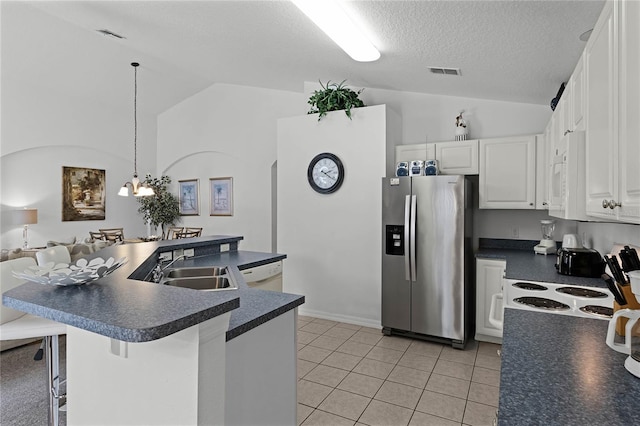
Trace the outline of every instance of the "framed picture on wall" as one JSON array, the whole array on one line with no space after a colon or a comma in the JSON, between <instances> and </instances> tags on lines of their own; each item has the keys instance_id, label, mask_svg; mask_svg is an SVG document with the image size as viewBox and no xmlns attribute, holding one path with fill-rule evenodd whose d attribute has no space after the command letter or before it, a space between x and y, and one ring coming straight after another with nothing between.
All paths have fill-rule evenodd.
<instances>
[{"instance_id":1,"label":"framed picture on wall","mask_svg":"<svg viewBox=\"0 0 640 426\"><path fill-rule=\"evenodd\" d=\"M179 211L182 216L192 215L199 215L199 183L198 179L192 179L188 180L179 180Z\"/></svg>"},{"instance_id":2,"label":"framed picture on wall","mask_svg":"<svg viewBox=\"0 0 640 426\"><path fill-rule=\"evenodd\" d=\"M62 221L105 220L106 182L106 171L101 169L96 169L76 167L62 167Z\"/></svg>"},{"instance_id":3,"label":"framed picture on wall","mask_svg":"<svg viewBox=\"0 0 640 426\"><path fill-rule=\"evenodd\" d=\"M233 216L233 181L232 177L221 177L219 178L210 178L210 216Z\"/></svg>"}]
</instances>

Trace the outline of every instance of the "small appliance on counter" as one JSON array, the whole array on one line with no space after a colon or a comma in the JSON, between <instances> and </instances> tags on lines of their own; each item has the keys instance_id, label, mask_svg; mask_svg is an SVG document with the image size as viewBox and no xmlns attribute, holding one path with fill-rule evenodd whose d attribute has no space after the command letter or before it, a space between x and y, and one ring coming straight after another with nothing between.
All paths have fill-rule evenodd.
<instances>
[{"instance_id":1,"label":"small appliance on counter","mask_svg":"<svg viewBox=\"0 0 640 426\"><path fill-rule=\"evenodd\" d=\"M542 254L546 255L552 253L556 253L557 249L556 243L553 239L553 234L555 227L555 220L541 220L542 239L538 245L534 246L534 252L537 254Z\"/></svg>"},{"instance_id":2,"label":"small appliance on counter","mask_svg":"<svg viewBox=\"0 0 640 426\"><path fill-rule=\"evenodd\" d=\"M424 174L424 165L425 167L424 161L420 160L413 160L410 162L409 175L410 176L423 176Z\"/></svg>"},{"instance_id":3,"label":"small appliance on counter","mask_svg":"<svg viewBox=\"0 0 640 426\"><path fill-rule=\"evenodd\" d=\"M579 237L575 234L567 234L563 235L562 247L565 248L581 248L583 247L581 243L579 241Z\"/></svg>"},{"instance_id":4,"label":"small appliance on counter","mask_svg":"<svg viewBox=\"0 0 640 426\"><path fill-rule=\"evenodd\" d=\"M576 248L562 247L557 253L556 269L559 274L580 277L592 277L590 278L600 277L604 273L605 265L603 258L597 250L580 247Z\"/></svg>"},{"instance_id":5,"label":"small appliance on counter","mask_svg":"<svg viewBox=\"0 0 640 426\"><path fill-rule=\"evenodd\" d=\"M640 276L640 270L628 272L631 292L625 291L627 298L627 304L619 307L622 309L616 310L609 324L606 342L609 347L619 352L629 355L626 359L624 365L627 370L636 377L640 378ZM616 342L617 327L618 321L626 318L626 322L623 335L624 339L624 343L620 343ZM624 284L623 288L629 288L629 284Z\"/></svg>"}]
</instances>

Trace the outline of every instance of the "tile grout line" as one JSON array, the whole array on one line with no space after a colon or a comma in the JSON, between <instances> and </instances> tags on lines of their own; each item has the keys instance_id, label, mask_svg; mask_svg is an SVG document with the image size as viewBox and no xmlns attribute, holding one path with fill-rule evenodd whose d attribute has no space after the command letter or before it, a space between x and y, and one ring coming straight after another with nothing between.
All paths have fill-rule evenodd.
<instances>
[{"instance_id":1,"label":"tile grout line","mask_svg":"<svg viewBox=\"0 0 640 426\"><path fill-rule=\"evenodd\" d=\"M413 341L403 349L397 349L397 347L388 347L379 345L387 335L380 337L373 345L355 340L351 340L353 336L360 332L375 334L375 331L369 331L369 328L361 327L358 330L350 327L338 327L341 323L333 321L320 319L317 323L315 318L310 321L306 321L298 327L299 331L307 325L315 323L330 327L320 334L304 331L311 334L317 334L317 337L302 345L299 350L309 347L326 350L330 353L317 363L310 361L316 365L302 377L298 378L298 381L302 380L320 365L327 367L345 371L347 373L335 386L331 386L316 382L307 379L307 381L325 386L331 388L331 391L318 403L318 407L312 407L301 403L312 410L306 418L302 420L302 424L317 410L351 421L353 420L343 416L320 409L320 405L336 390L367 398L369 401L355 422L361 422L360 419L374 400L405 409L411 411L409 422L414 418L416 411L423 414L455 422L455 420L416 410L426 390L446 396L464 400L463 418L460 424L464 421L464 415L469 402L469 398L471 391L471 385L475 383L499 389L499 386L494 386L487 383L478 382L473 380L474 374L476 367L494 371L499 371L489 367L476 365L481 345L477 341L473 356L473 363L469 364L441 357L448 347L442 346L437 357L428 356L417 353L414 354L421 356L425 356L436 359L433 368L429 371L424 387L419 387L401 382L396 382L389 380L390 375L398 366L408 368L412 367L403 366L399 364L400 360L408 353L414 353L408 351L414 341ZM421 390L414 409L391 402L376 398L385 383L393 383ZM466 397L462 398L435 390L427 389L427 386L434 373L446 377L448 377L469 382L469 386L466 391ZM338 388L351 373L374 378L383 381L372 397L365 396L352 391ZM383 378L362 373L357 373L353 370L365 359L392 365L393 367L389 373ZM436 366L440 360L451 363L470 366L471 367L471 376L468 380L457 377L439 373L435 373ZM359 358L358 362L353 368L347 369L322 363L334 353L345 354ZM376 348L398 352L401 353L395 362L389 362L373 358L367 356ZM359 343L372 347L363 355L355 355L337 350L347 342ZM321 336L342 341L335 349L329 349L318 346L313 346L312 343ZM346 339L325 334L335 328L353 331L353 333ZM493 409L497 408L495 406L473 401L478 404L487 406Z\"/></svg>"}]
</instances>

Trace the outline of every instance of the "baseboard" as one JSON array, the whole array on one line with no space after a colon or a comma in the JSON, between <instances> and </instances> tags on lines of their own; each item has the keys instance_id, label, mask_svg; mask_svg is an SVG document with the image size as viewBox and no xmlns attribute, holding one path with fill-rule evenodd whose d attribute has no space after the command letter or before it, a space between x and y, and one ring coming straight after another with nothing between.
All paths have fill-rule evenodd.
<instances>
[{"instance_id":1,"label":"baseboard","mask_svg":"<svg viewBox=\"0 0 640 426\"><path fill-rule=\"evenodd\" d=\"M304 309L304 304L298 308L299 315L307 316L329 320L356 325L378 329L382 329L380 321L373 320L350 316L331 313L321 311L317 311L308 309Z\"/></svg>"}]
</instances>

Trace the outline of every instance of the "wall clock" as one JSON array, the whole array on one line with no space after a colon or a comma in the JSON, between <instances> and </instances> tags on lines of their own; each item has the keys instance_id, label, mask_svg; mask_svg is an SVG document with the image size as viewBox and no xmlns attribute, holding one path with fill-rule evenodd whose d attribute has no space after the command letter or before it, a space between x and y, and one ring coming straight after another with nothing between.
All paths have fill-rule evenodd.
<instances>
[{"instance_id":1,"label":"wall clock","mask_svg":"<svg viewBox=\"0 0 640 426\"><path fill-rule=\"evenodd\" d=\"M334 192L339 189L343 182L344 178L344 167L340 159L335 155L331 153L321 153L314 157L310 162L308 168L308 180L311 187L317 192L322 194L326 194Z\"/></svg>"}]
</instances>

